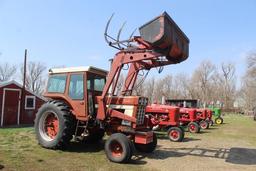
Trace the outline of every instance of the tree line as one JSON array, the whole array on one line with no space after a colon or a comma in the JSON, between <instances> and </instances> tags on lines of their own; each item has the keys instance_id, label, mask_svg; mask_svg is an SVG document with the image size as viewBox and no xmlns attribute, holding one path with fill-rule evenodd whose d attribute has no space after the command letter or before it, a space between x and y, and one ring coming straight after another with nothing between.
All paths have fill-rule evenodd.
<instances>
[{"instance_id":1,"label":"tree line","mask_svg":"<svg viewBox=\"0 0 256 171\"><path fill-rule=\"evenodd\" d=\"M35 93L41 95L44 90L46 83L46 68L47 68L43 63L39 62L29 62L27 66L26 79L25 83L25 87ZM17 81L22 83L23 82L24 74L24 66L22 65L18 66L16 65L12 65L8 63L1 63L0 61L0 84L11 80L17 80Z\"/></svg>"},{"instance_id":2,"label":"tree line","mask_svg":"<svg viewBox=\"0 0 256 171\"><path fill-rule=\"evenodd\" d=\"M173 75L169 74L162 78L157 78L151 77L142 82L143 78L139 78L136 83L134 91L133 90L134 95L141 95L149 98L151 103L156 101L160 102L162 97L176 99L198 99L209 104L214 103L218 101L222 103L224 108L229 109L234 108L234 103L238 107L248 110L253 109L256 105L256 51L248 54L246 58L246 72L244 76L240 78L241 86L237 84L236 68L233 62L223 63L219 66L215 65L211 61L207 60L202 61L200 65L190 75L186 73L180 73ZM26 88L38 94L42 94L43 91L46 85L46 66L40 62L29 62L27 66L26 81ZM22 82L23 78L23 66L18 66L0 62L0 83L15 79ZM124 80L125 79L121 78L118 86L120 91Z\"/></svg>"},{"instance_id":3,"label":"tree line","mask_svg":"<svg viewBox=\"0 0 256 171\"><path fill-rule=\"evenodd\" d=\"M220 103L224 109L231 109L238 108L245 112L252 110L256 105L256 52L250 52L246 57L246 74L240 78L240 82L237 83L236 67L234 63L230 62L222 64L218 66L214 64L209 60L205 60L201 62L199 66L193 71L191 75L184 73L180 73L173 75L169 74L162 78L156 78L152 77L143 82L141 86L137 87L136 88L133 95L142 95L148 97L151 103L156 102L161 102L162 97L173 99L198 99L203 102L207 104L213 104Z\"/></svg>"}]
</instances>

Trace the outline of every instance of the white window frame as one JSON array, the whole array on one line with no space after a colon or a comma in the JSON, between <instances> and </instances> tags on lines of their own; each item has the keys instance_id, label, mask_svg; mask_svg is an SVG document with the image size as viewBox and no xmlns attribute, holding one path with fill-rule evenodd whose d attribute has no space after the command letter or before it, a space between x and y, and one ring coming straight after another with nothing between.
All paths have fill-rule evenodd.
<instances>
[{"instance_id":1,"label":"white window frame","mask_svg":"<svg viewBox=\"0 0 256 171\"><path fill-rule=\"evenodd\" d=\"M26 95L25 98L25 109L27 110L31 110L35 109L36 105L36 96ZM34 100L33 103L33 107L27 107L27 100L28 98L32 98Z\"/></svg>"}]
</instances>

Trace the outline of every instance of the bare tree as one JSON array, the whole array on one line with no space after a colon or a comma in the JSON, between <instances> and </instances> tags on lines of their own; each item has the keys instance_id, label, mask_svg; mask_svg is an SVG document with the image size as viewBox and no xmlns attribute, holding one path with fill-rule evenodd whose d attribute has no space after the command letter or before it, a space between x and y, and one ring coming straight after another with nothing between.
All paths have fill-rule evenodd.
<instances>
[{"instance_id":1,"label":"bare tree","mask_svg":"<svg viewBox=\"0 0 256 171\"><path fill-rule=\"evenodd\" d=\"M3 82L8 81L13 77L16 72L16 67L15 65L11 65L7 63L1 63L0 66L0 82Z\"/></svg>"},{"instance_id":2,"label":"bare tree","mask_svg":"<svg viewBox=\"0 0 256 171\"><path fill-rule=\"evenodd\" d=\"M133 91L133 95L137 95L144 96L142 95L146 92L144 92L144 87L143 89L144 85L144 81L143 78L140 77L138 78L137 79L134 86Z\"/></svg>"},{"instance_id":3,"label":"bare tree","mask_svg":"<svg viewBox=\"0 0 256 171\"><path fill-rule=\"evenodd\" d=\"M247 55L247 70L245 75L242 80L243 82L242 87L240 93L245 103L245 110L250 110L254 107L256 106L256 51L252 52Z\"/></svg>"},{"instance_id":4,"label":"bare tree","mask_svg":"<svg viewBox=\"0 0 256 171\"><path fill-rule=\"evenodd\" d=\"M174 82L174 84L172 88L173 89L172 92L176 90L176 97L174 98L186 98L184 99L189 98L195 98L194 96L193 85L190 78L187 74L183 73L178 73L180 74L175 75Z\"/></svg>"},{"instance_id":5,"label":"bare tree","mask_svg":"<svg viewBox=\"0 0 256 171\"><path fill-rule=\"evenodd\" d=\"M157 79L154 85L153 101L153 102L157 102L160 103L162 99L162 96L166 97L166 91L168 91L165 84L166 84L165 81L166 81L163 77L162 79L160 78L158 79ZM167 85L168 87L168 82Z\"/></svg>"},{"instance_id":6,"label":"bare tree","mask_svg":"<svg viewBox=\"0 0 256 171\"><path fill-rule=\"evenodd\" d=\"M198 96L200 96L200 100L201 99L204 101L210 101L210 95L212 90L210 87L210 85L212 81L213 76L216 71L216 66L209 61L203 61L199 66L194 72L192 78L193 82L197 84L196 87L196 88L198 92Z\"/></svg>"},{"instance_id":7,"label":"bare tree","mask_svg":"<svg viewBox=\"0 0 256 171\"><path fill-rule=\"evenodd\" d=\"M154 77L153 77L149 79L145 82L144 86L145 90L145 94L144 95L149 98L149 102L151 103L155 102L153 101L156 100L154 96L155 94L155 90L156 82Z\"/></svg>"},{"instance_id":8,"label":"bare tree","mask_svg":"<svg viewBox=\"0 0 256 171\"><path fill-rule=\"evenodd\" d=\"M42 93L44 89L46 84L45 83L46 66L40 62L29 62L27 67L26 78L25 86L30 90L35 93L40 94ZM23 67L21 67L22 79L23 77Z\"/></svg>"},{"instance_id":9,"label":"bare tree","mask_svg":"<svg viewBox=\"0 0 256 171\"><path fill-rule=\"evenodd\" d=\"M224 102L226 108L232 108L237 94L236 85L235 65L231 63L224 63L218 68L210 61L206 61L201 61L201 63L193 73L192 76L185 73L179 73L175 75L166 75L165 77L156 79L152 78L148 80L143 84L139 86L140 87L135 86L134 93L136 95L143 95L149 98L151 103L156 101L160 102L163 96L166 98L177 98L179 99L184 98L199 99L207 103L215 102L219 101ZM249 74L253 75L255 73L253 69L251 69ZM250 64L249 66L256 69L256 65ZM251 56L250 61L255 61L256 64L256 56L254 60ZM138 79L138 83L142 80ZM247 80L247 84L249 83Z\"/></svg>"},{"instance_id":10,"label":"bare tree","mask_svg":"<svg viewBox=\"0 0 256 171\"><path fill-rule=\"evenodd\" d=\"M250 79L256 80L256 52L254 52L250 53L247 57L247 75L248 75L252 78Z\"/></svg>"},{"instance_id":11,"label":"bare tree","mask_svg":"<svg viewBox=\"0 0 256 171\"><path fill-rule=\"evenodd\" d=\"M223 98L224 103L225 107L229 109L232 105L233 104L236 92L235 88L236 84L235 82L236 80L235 72L235 68L234 64L230 63L225 64L223 63L222 62L221 69L221 76L220 81L221 79L222 84L220 84L222 88Z\"/></svg>"},{"instance_id":12,"label":"bare tree","mask_svg":"<svg viewBox=\"0 0 256 171\"><path fill-rule=\"evenodd\" d=\"M162 94L165 98L169 98L172 94L171 89L172 91L173 83L173 79L172 75L168 74L170 75L167 75L163 78L161 82L162 86Z\"/></svg>"}]
</instances>

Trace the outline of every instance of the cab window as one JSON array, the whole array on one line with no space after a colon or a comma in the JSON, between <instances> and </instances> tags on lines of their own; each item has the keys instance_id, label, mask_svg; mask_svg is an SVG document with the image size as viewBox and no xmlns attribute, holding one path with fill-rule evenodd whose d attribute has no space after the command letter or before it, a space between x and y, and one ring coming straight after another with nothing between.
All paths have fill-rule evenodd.
<instances>
[{"instance_id":1,"label":"cab window","mask_svg":"<svg viewBox=\"0 0 256 171\"><path fill-rule=\"evenodd\" d=\"M70 77L69 94L70 98L74 100L82 100L84 97L84 85L83 74L72 74Z\"/></svg>"},{"instance_id":2,"label":"cab window","mask_svg":"<svg viewBox=\"0 0 256 171\"><path fill-rule=\"evenodd\" d=\"M105 78L99 77L96 76L94 79L94 90L97 91L103 91L103 89L105 85Z\"/></svg>"},{"instance_id":3,"label":"cab window","mask_svg":"<svg viewBox=\"0 0 256 171\"><path fill-rule=\"evenodd\" d=\"M61 74L57 74L59 75L50 75L49 78L47 87L47 91L51 93L64 93L65 91L65 87L66 83L67 75Z\"/></svg>"}]
</instances>

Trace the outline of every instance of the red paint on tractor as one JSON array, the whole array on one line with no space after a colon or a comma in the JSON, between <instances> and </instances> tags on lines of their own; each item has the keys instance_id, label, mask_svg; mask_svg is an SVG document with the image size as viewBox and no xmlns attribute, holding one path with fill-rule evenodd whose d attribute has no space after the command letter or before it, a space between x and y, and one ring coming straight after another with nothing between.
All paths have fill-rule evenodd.
<instances>
[{"instance_id":1,"label":"red paint on tractor","mask_svg":"<svg viewBox=\"0 0 256 171\"><path fill-rule=\"evenodd\" d=\"M44 128L47 135L52 139L54 139L56 136L59 130L59 122L57 116L53 113L51 113L46 117L45 122Z\"/></svg>"}]
</instances>

